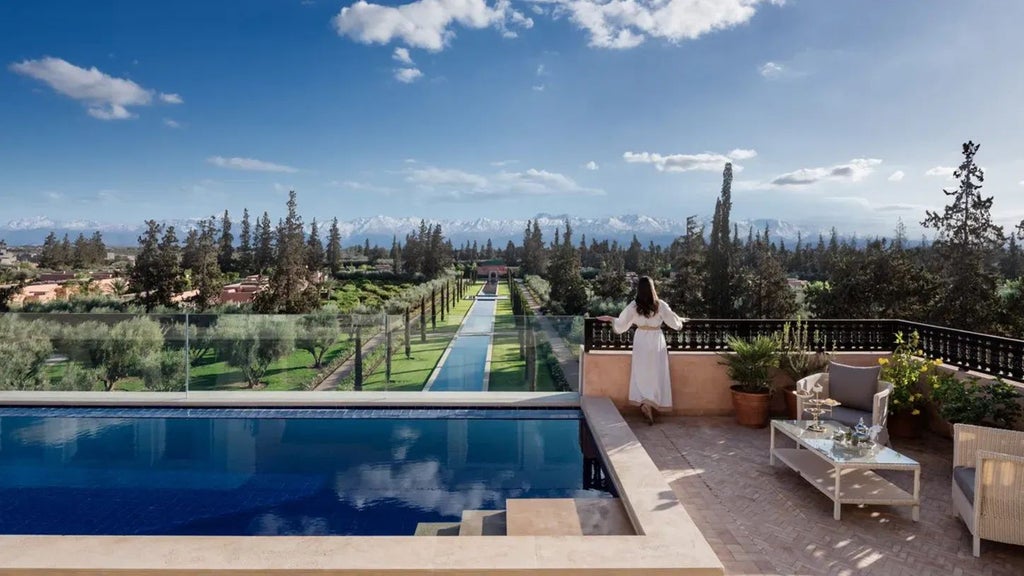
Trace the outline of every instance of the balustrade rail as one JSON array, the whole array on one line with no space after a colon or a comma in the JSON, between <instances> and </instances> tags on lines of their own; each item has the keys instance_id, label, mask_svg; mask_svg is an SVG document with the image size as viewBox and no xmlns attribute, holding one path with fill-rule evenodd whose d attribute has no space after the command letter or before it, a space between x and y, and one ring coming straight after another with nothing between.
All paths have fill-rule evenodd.
<instances>
[{"instance_id":1,"label":"balustrade rail","mask_svg":"<svg viewBox=\"0 0 1024 576\"><path fill-rule=\"evenodd\" d=\"M916 330L920 337L920 348L924 356L941 359L944 364L1019 381L1024 380L1024 340L996 336L895 319L804 319L808 335L808 347L817 351L832 350L843 352L864 351L891 351L895 349L896 332L910 333ZM785 324L795 320L691 319L679 332L662 327L670 351L728 351L728 337L748 338L781 333ZM584 327L584 347L586 352L630 350L635 329L617 335L609 324L587 317Z\"/></svg>"}]
</instances>

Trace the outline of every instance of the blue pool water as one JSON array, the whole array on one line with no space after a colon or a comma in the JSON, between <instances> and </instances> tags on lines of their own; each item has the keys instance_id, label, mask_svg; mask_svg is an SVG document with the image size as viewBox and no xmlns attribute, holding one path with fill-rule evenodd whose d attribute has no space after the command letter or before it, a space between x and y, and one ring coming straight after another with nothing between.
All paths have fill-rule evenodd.
<instances>
[{"instance_id":1,"label":"blue pool water","mask_svg":"<svg viewBox=\"0 0 1024 576\"><path fill-rule=\"evenodd\" d=\"M497 301L492 297L478 296L473 306L464 320L450 346L448 355L439 369L436 377L428 389L432 391L483 391L487 353L491 343Z\"/></svg>"},{"instance_id":2,"label":"blue pool water","mask_svg":"<svg viewBox=\"0 0 1024 576\"><path fill-rule=\"evenodd\" d=\"M419 522L458 522L464 509L503 509L506 497L603 497L608 484L578 410L309 410L0 408L0 534L178 535L411 535Z\"/></svg>"}]
</instances>

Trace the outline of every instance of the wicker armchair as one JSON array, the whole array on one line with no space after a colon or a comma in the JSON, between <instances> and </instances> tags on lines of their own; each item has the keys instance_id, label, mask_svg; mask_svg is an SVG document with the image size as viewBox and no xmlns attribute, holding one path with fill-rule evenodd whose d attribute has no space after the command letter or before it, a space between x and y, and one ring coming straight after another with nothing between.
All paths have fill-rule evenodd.
<instances>
[{"instance_id":1,"label":"wicker armchair","mask_svg":"<svg viewBox=\"0 0 1024 576\"><path fill-rule=\"evenodd\" d=\"M851 427L857 424L860 418L864 418L866 424L870 426L880 426L884 431L887 422L889 399L892 391L893 385L887 381L879 380L871 402L872 410L869 414L867 411L841 406L833 409L831 418ZM818 373L805 377L797 382L797 390L811 390L817 383L822 386L821 398L830 398L829 373ZM804 400L797 396L797 420L803 420Z\"/></svg>"},{"instance_id":2,"label":"wicker armchair","mask_svg":"<svg viewBox=\"0 0 1024 576\"><path fill-rule=\"evenodd\" d=\"M954 442L952 496L954 513L960 516L973 536L973 555L980 556L980 539L1019 545L1024 545L1024 432L960 424L954 425Z\"/></svg>"}]
</instances>

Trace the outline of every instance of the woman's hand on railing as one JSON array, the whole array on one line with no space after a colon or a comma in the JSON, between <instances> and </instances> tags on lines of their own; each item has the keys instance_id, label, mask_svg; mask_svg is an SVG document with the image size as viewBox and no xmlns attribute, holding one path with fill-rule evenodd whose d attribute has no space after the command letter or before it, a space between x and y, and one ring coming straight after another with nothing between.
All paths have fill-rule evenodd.
<instances>
[{"instance_id":1,"label":"woman's hand on railing","mask_svg":"<svg viewBox=\"0 0 1024 576\"><path fill-rule=\"evenodd\" d=\"M602 322L609 323L613 322L615 319L614 317L607 315L603 315L601 316L597 316L595 319Z\"/></svg>"}]
</instances>

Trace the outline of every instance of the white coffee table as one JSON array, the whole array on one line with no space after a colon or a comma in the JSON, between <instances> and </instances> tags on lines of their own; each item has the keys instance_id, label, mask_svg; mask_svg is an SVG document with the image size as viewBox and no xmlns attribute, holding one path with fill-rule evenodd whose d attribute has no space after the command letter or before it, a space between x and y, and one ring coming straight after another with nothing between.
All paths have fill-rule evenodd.
<instances>
[{"instance_id":1,"label":"white coffee table","mask_svg":"<svg viewBox=\"0 0 1024 576\"><path fill-rule=\"evenodd\" d=\"M859 452L846 450L834 443L832 437L835 431L848 431L846 427L834 421L822 421L825 432L814 432L807 429L810 421L772 420L771 428L770 463L774 465L776 457L834 501L834 519L841 520L841 504L868 504L902 506L912 506L912 520L919 521L921 464L885 446L877 445L866 451ZM872 470L893 470L914 472L913 493L909 493L877 474ZM776 448L775 436L777 430L797 443L796 448Z\"/></svg>"}]
</instances>

